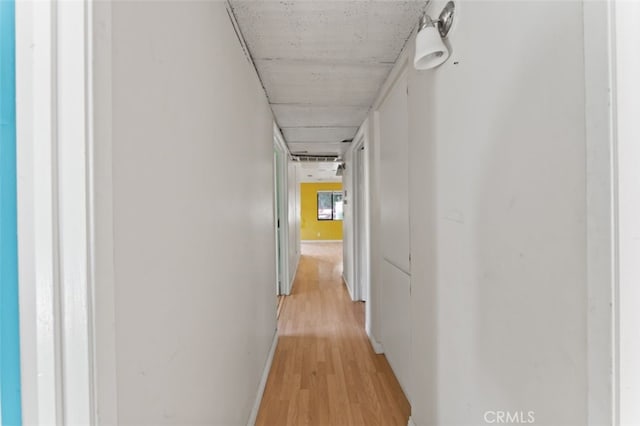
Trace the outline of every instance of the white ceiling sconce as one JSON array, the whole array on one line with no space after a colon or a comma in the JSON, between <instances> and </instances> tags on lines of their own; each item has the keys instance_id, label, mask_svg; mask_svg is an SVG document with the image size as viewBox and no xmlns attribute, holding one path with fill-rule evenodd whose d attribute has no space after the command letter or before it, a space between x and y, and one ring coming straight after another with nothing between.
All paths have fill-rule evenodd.
<instances>
[{"instance_id":1,"label":"white ceiling sconce","mask_svg":"<svg viewBox=\"0 0 640 426\"><path fill-rule=\"evenodd\" d=\"M453 1L449 1L446 5L436 21L432 20L430 16L425 13L420 19L418 33L416 37L414 64L415 69L420 70L426 70L434 68L445 62L449 56L449 51L443 41L447 36L452 26L455 8Z\"/></svg>"}]
</instances>

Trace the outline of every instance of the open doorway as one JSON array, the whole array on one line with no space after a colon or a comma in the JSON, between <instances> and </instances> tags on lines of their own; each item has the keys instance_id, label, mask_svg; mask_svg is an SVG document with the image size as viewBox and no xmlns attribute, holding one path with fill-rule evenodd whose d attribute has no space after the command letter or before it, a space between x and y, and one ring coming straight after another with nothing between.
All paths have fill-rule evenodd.
<instances>
[{"instance_id":1,"label":"open doorway","mask_svg":"<svg viewBox=\"0 0 640 426\"><path fill-rule=\"evenodd\" d=\"M299 232L302 257L312 257L324 265L332 264L331 271L339 274L339 280L347 289L350 295L352 291L349 285L348 274L344 267L343 256L344 250L348 245L343 230L347 213L347 204L343 190L343 177L338 172L339 162L331 160L321 161L317 159L310 159L299 162Z\"/></svg>"},{"instance_id":2,"label":"open doorway","mask_svg":"<svg viewBox=\"0 0 640 426\"><path fill-rule=\"evenodd\" d=\"M300 222L301 256L312 256L324 264L330 262L334 264L332 271L339 272L340 279L344 279L343 256L343 224L345 217L345 211L342 178L334 174L337 164L333 163L302 164L302 169L304 174L300 184L300 206L301 218Z\"/></svg>"}]
</instances>

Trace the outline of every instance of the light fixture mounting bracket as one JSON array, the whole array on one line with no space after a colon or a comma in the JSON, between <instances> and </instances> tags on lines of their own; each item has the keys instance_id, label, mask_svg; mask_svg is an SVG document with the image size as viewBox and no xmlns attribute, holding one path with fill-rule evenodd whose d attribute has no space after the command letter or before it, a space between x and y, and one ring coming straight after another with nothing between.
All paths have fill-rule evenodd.
<instances>
[{"instance_id":1,"label":"light fixture mounting bracket","mask_svg":"<svg viewBox=\"0 0 640 426\"><path fill-rule=\"evenodd\" d=\"M455 10L455 6L453 1L449 1L444 8L440 14L437 22L438 22L437 28L442 38L447 37L453 23L454 14Z\"/></svg>"}]
</instances>

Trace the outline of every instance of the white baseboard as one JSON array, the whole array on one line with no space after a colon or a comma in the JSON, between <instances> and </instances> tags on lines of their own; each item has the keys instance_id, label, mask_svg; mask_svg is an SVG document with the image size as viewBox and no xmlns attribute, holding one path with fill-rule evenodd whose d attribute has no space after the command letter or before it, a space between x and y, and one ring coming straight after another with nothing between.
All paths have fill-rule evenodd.
<instances>
[{"instance_id":1,"label":"white baseboard","mask_svg":"<svg viewBox=\"0 0 640 426\"><path fill-rule=\"evenodd\" d=\"M342 240L301 240L301 243L305 244L308 243L314 244L315 243L341 243L344 241Z\"/></svg>"},{"instance_id":2,"label":"white baseboard","mask_svg":"<svg viewBox=\"0 0 640 426\"><path fill-rule=\"evenodd\" d=\"M373 349L376 354L384 354L384 349L381 343L377 342L373 335L369 333L367 333L370 343Z\"/></svg>"},{"instance_id":3,"label":"white baseboard","mask_svg":"<svg viewBox=\"0 0 640 426\"><path fill-rule=\"evenodd\" d=\"M408 420L408 422L407 426L416 426L416 425L413 421L411 415Z\"/></svg>"},{"instance_id":4,"label":"white baseboard","mask_svg":"<svg viewBox=\"0 0 640 426\"><path fill-rule=\"evenodd\" d=\"M264 370L259 384L257 393L251 413L248 421L246 426L254 426L257 418L258 413L262 399L267 381L271 368L278 340L278 333L277 329L276 329L270 350L266 361Z\"/></svg>"},{"instance_id":5,"label":"white baseboard","mask_svg":"<svg viewBox=\"0 0 640 426\"><path fill-rule=\"evenodd\" d=\"M342 278L344 282L347 289L349 295L352 301L355 301L351 288L351 287L349 284L349 283L344 275L345 274L342 274Z\"/></svg>"},{"instance_id":6,"label":"white baseboard","mask_svg":"<svg viewBox=\"0 0 640 426\"><path fill-rule=\"evenodd\" d=\"M289 283L288 290L287 288L288 292L285 295L287 296L291 294L297 273L298 268L300 259L300 255L298 255L296 259L295 270L294 274Z\"/></svg>"}]
</instances>

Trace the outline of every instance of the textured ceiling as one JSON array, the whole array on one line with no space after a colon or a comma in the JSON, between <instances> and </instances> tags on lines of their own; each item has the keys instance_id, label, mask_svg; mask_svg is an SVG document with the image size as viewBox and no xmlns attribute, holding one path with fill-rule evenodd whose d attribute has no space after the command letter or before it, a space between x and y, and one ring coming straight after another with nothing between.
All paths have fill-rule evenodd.
<instances>
[{"instance_id":1,"label":"textured ceiling","mask_svg":"<svg viewBox=\"0 0 640 426\"><path fill-rule=\"evenodd\" d=\"M342 177L335 174L339 163L335 162L321 162L317 163L313 162L301 162L296 164L300 169L300 182L342 182Z\"/></svg>"},{"instance_id":2,"label":"textured ceiling","mask_svg":"<svg viewBox=\"0 0 640 426\"><path fill-rule=\"evenodd\" d=\"M277 122L292 153L305 152L311 154L341 154L346 145L341 140L353 138L422 12L428 1L374 1L364 0L342 1L309 0L287 1L266 0L258 1L230 0L233 12L265 88Z\"/></svg>"}]
</instances>

